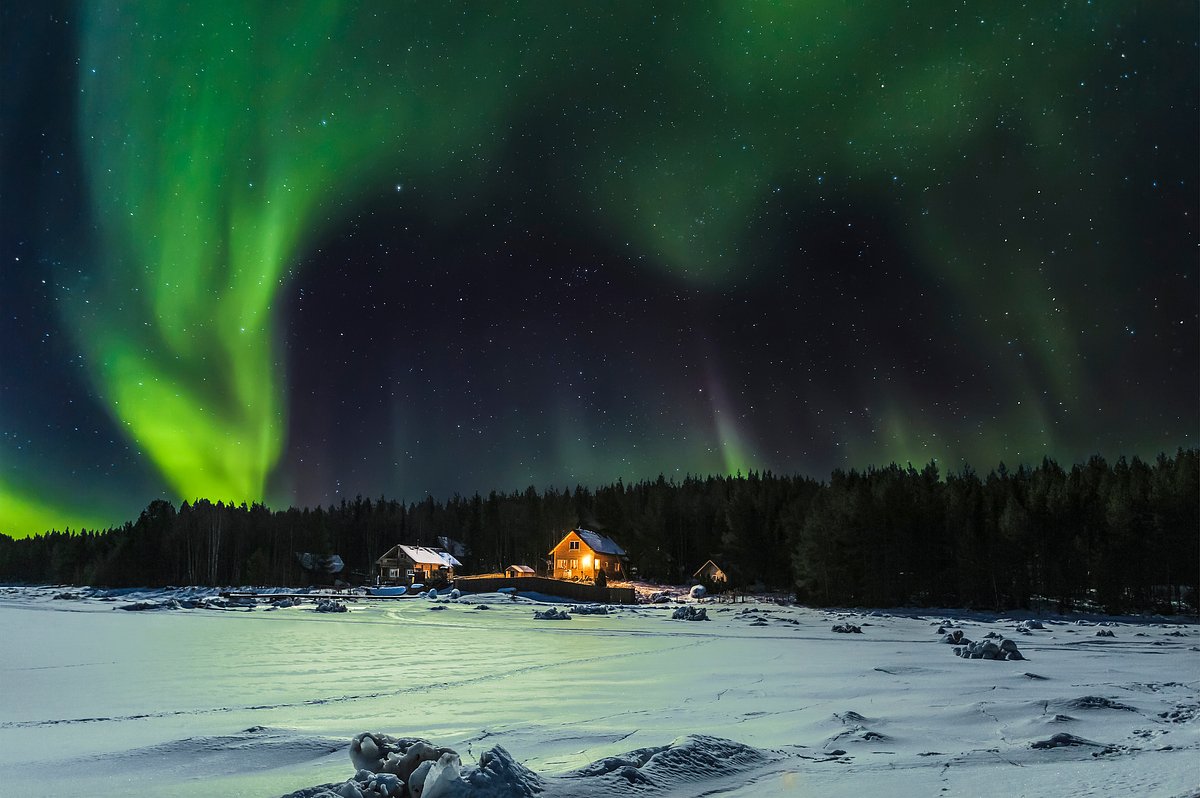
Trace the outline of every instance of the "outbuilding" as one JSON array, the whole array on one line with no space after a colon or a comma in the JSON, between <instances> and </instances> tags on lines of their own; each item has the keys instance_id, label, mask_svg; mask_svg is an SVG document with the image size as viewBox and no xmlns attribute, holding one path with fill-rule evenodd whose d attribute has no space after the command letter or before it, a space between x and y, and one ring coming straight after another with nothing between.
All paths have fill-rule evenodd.
<instances>
[{"instance_id":1,"label":"outbuilding","mask_svg":"<svg viewBox=\"0 0 1200 798\"><path fill-rule=\"evenodd\" d=\"M703 582L715 585L724 584L728 584L728 576L720 567L715 564L713 560L709 559L693 574L693 579Z\"/></svg>"},{"instance_id":2,"label":"outbuilding","mask_svg":"<svg viewBox=\"0 0 1200 798\"><path fill-rule=\"evenodd\" d=\"M530 577L535 575L535 569L529 566L523 565L514 565L509 566L505 572L506 576L510 578L515 578Z\"/></svg>"}]
</instances>

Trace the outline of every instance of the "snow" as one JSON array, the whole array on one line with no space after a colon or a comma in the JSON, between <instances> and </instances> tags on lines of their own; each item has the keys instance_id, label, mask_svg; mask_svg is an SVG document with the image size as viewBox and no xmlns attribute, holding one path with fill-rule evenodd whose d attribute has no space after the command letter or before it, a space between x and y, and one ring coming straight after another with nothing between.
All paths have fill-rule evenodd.
<instances>
[{"instance_id":1,"label":"snow","mask_svg":"<svg viewBox=\"0 0 1200 798\"><path fill-rule=\"evenodd\" d=\"M576 529L575 532L591 549L597 553L619 556L624 556L628 554L623 548L610 538L599 533L585 529Z\"/></svg>"},{"instance_id":2,"label":"snow","mask_svg":"<svg viewBox=\"0 0 1200 798\"><path fill-rule=\"evenodd\" d=\"M768 603L684 605L705 610L710 623L671 622L678 604L609 607L607 614L578 614L567 624L534 620L532 612L555 606L490 594L437 603L406 598L371 601L341 595L348 612L316 614L314 600L222 606L214 590L114 591L50 588L0 588L0 630L6 645L0 674L0 793L169 796L390 795L406 777L383 767L390 754L403 759L418 738L427 747L422 798L535 794L548 796L860 796L866 789L893 795L1183 795L1200 786L1200 630L1194 625L1156 619L995 616L948 611L830 612ZM963 659L941 641L951 626L973 642L1018 639L1023 661ZM116 612L128 604L179 605L170 611ZM857 625L863 634L831 634L831 625ZM1096 638L1097 627L1115 631L1114 638Z\"/></svg>"}]
</instances>

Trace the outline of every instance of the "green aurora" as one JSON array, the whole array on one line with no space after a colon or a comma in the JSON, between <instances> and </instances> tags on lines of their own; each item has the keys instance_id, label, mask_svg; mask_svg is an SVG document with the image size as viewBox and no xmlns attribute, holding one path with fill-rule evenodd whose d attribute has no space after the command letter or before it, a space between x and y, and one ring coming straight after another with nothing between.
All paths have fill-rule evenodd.
<instances>
[{"instance_id":1,"label":"green aurora","mask_svg":"<svg viewBox=\"0 0 1200 798\"><path fill-rule=\"evenodd\" d=\"M85 355L96 395L177 498L295 501L278 469L287 447L289 403L280 298L312 251L389 187L423 186L424 214L454 220L495 185L514 130L534 125L552 145L546 159L571 166L547 192L578 213L579 226L607 232L682 290L730 292L776 267L780 242L806 223L778 194L884 207L917 275L947 298L959 350L973 351L988 380L1005 387L991 401L927 395L919 378L877 380L892 367L876 359L869 341L848 348L846 381L877 400L842 422L838 464L1078 457L1094 451L1149 454L1187 442L1197 426L1194 412L1155 430L1119 423L1121 408L1095 409L1106 384L1094 354L1117 341L1093 322L1097 306L1135 287L1144 240L1118 200L1135 151L1149 141L1132 120L1159 132L1173 123L1161 81L1196 53L1166 42L1181 18L1195 22L1192 5L1107 3L1054 6L800 2L600 5L508 2L485 12L456 4L356 3L89 3L82 6L76 128L94 227L89 258L64 294L62 320ZM556 451L531 476L552 481L564 464L595 458L582 475L595 481L652 476L673 456L694 473L821 468L745 419L756 397L736 385L735 366L714 361L707 370L705 403L685 410L689 440L629 437L611 454L592 455L573 415L560 415ZM120 519L129 507L79 507L43 486L6 477L0 485L0 531L18 534ZM802 389L828 407L840 399L819 377ZM1157 54L1135 45L1130 30L1162 35ZM786 341L781 358L804 357L804 344ZM1105 285L1099 299L1079 284L1089 276ZM1165 266L1194 277L1195 263Z\"/></svg>"}]
</instances>

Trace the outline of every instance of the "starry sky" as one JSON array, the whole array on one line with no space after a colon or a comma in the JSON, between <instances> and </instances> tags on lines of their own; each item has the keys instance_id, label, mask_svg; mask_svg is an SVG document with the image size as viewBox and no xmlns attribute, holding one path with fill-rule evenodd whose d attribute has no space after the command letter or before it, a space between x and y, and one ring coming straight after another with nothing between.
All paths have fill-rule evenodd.
<instances>
[{"instance_id":1,"label":"starry sky","mask_svg":"<svg viewBox=\"0 0 1200 798\"><path fill-rule=\"evenodd\" d=\"M156 497L318 505L357 495L402 498L763 470L827 477L831 469L935 460L945 469L1168 452L1197 445L1200 390L1197 192L1200 144L1200 15L1194 2L974 3L970 2L458 3L4 3L0 8L0 533L122 523Z\"/></svg>"}]
</instances>

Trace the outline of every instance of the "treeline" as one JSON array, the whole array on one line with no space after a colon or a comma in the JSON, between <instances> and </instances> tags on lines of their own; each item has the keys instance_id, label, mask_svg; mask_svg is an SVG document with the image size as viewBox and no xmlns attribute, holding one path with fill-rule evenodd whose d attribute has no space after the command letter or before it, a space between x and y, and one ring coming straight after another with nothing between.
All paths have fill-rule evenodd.
<instances>
[{"instance_id":1,"label":"treeline","mask_svg":"<svg viewBox=\"0 0 1200 798\"><path fill-rule=\"evenodd\" d=\"M623 545L643 578L679 583L711 557L730 575L735 586L794 590L801 601L819 605L1027 607L1039 599L1070 607L1170 611L1195 604L1200 588L1200 474L1195 448L1148 463L1136 458L1109 463L1098 456L1067 471L1048 458L1035 468L997 469L982 477L968 467L942 478L936 465L834 471L828 483L770 473L615 484L598 489L535 490L408 503L359 497L324 508L273 511L261 505L153 501L134 523L103 531L53 532L17 541L0 535L0 581L120 586L207 585L299 585L321 580L302 568L297 553L339 554L347 565L340 577L352 582L371 579L374 561L396 542L433 546L446 536L467 546L464 572L492 572L514 563L544 568L548 552L567 529L583 526L607 533Z\"/></svg>"}]
</instances>

